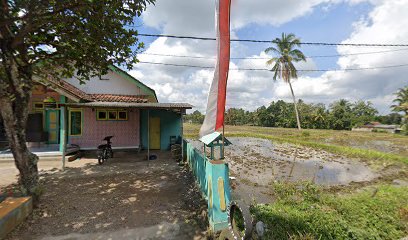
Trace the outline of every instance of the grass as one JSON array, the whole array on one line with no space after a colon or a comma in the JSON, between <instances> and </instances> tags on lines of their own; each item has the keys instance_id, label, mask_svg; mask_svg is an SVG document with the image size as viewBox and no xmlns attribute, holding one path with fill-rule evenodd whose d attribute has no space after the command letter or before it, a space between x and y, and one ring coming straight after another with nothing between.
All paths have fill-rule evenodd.
<instances>
[{"instance_id":1,"label":"grass","mask_svg":"<svg viewBox=\"0 0 408 240\"><path fill-rule=\"evenodd\" d=\"M301 132L295 129L271 128L248 126L226 126L226 133L227 137L251 137L267 139L279 142L283 142L320 149L333 153L342 155L353 158L360 158L372 165L385 165L397 162L408 164L408 137L394 134L383 133L360 132L325 130L305 130ZM191 124L184 124L184 133L186 138L198 138L199 125ZM384 144L389 142L391 150L385 151Z\"/></svg>"},{"instance_id":2,"label":"grass","mask_svg":"<svg viewBox=\"0 0 408 240\"><path fill-rule=\"evenodd\" d=\"M309 183L275 183L274 188L277 200L273 205L257 205L251 210L257 219L263 221L266 225L268 230L265 239L400 239L408 234L408 187L401 187L381 185L374 188L368 188L356 193L339 196L341 195L325 193L318 187Z\"/></svg>"}]
</instances>

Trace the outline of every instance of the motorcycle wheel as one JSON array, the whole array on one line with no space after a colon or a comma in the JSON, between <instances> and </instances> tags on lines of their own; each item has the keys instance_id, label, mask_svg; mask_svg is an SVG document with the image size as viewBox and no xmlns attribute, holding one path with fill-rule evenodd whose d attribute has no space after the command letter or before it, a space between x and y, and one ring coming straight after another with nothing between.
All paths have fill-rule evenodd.
<instances>
[{"instance_id":1,"label":"motorcycle wheel","mask_svg":"<svg viewBox=\"0 0 408 240\"><path fill-rule=\"evenodd\" d=\"M101 165L104 163L104 158L100 156L98 156L98 164Z\"/></svg>"},{"instance_id":2,"label":"motorcycle wheel","mask_svg":"<svg viewBox=\"0 0 408 240\"><path fill-rule=\"evenodd\" d=\"M253 219L248 206L247 204L240 200L236 201L231 201L230 205L229 206L228 217L229 229L231 233L234 237L234 239L238 239L242 240L251 239L252 233L253 223ZM237 221L241 221L241 224L238 224Z\"/></svg>"}]
</instances>

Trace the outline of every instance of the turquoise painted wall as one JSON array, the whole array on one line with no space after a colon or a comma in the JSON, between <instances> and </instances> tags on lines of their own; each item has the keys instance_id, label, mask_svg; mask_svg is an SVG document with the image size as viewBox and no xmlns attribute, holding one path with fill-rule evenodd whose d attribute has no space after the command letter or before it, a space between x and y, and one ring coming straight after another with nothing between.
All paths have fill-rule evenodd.
<instances>
[{"instance_id":1,"label":"turquoise painted wall","mask_svg":"<svg viewBox=\"0 0 408 240\"><path fill-rule=\"evenodd\" d=\"M161 150L166 150L169 148L170 140L170 136L174 136L178 137L182 135L181 116L180 114L171 111L163 110L150 110L150 117L160 117L160 128L161 128L160 132ZM148 135L147 131L148 121L148 110L141 110L140 119L141 117L141 143L143 149L147 149L148 143Z\"/></svg>"},{"instance_id":2,"label":"turquoise painted wall","mask_svg":"<svg viewBox=\"0 0 408 240\"><path fill-rule=\"evenodd\" d=\"M183 144L184 156L195 178L203 197L207 200L208 208L208 218L211 229L215 232L228 228L228 216L227 209L222 211L221 204L222 194L225 200L226 207L228 208L231 200L231 191L229 179L229 168L226 162L217 163L210 161L198 150L190 143L184 140ZM219 180L223 182L224 186L224 193L218 188L218 182Z\"/></svg>"},{"instance_id":3,"label":"turquoise painted wall","mask_svg":"<svg viewBox=\"0 0 408 240\"><path fill-rule=\"evenodd\" d=\"M207 200L208 200L208 182L206 168L207 170L207 164L208 162L202 153L191 144L184 140L183 143L183 148L184 152L183 155L184 157L187 161L201 191L203 197Z\"/></svg>"}]
</instances>

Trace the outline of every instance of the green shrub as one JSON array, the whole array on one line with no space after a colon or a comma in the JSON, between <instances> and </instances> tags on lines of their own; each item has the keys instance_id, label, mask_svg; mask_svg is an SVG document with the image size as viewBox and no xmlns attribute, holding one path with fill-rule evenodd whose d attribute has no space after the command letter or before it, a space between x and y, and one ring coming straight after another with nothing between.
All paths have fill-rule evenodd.
<instances>
[{"instance_id":1,"label":"green shrub","mask_svg":"<svg viewBox=\"0 0 408 240\"><path fill-rule=\"evenodd\" d=\"M408 136L408 124L404 124L402 127L402 132L403 134Z\"/></svg>"}]
</instances>

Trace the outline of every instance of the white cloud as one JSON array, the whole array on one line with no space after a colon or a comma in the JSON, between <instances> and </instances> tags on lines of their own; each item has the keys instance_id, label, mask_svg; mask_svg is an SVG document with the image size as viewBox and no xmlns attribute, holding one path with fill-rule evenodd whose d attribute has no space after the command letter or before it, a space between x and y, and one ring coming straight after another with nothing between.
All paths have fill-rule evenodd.
<instances>
[{"instance_id":1,"label":"white cloud","mask_svg":"<svg viewBox=\"0 0 408 240\"><path fill-rule=\"evenodd\" d=\"M299 74L299 79L292 83L297 97L309 102L322 102L327 103L342 98L353 100L370 100L383 112L387 111L394 91L408 82L406 77L408 68L347 72L343 71L328 71L317 77L312 77L304 73ZM155 65L139 64L130 73L155 89L161 102L189 102L201 111L205 109L207 94L213 75L213 69L202 69ZM156 7L150 7L144 15L143 20L145 25L156 28L165 34L173 34L197 36L214 36L214 1L161 0L156 3ZM240 107L250 110L278 99L291 100L289 88L283 81L272 82L273 73L266 71L242 71L236 69L249 68L265 68L265 60L242 59L231 63L227 96L227 107ZM352 6L365 0L307 0L303 1L291 0L282 1L260 0L253 1L241 0L233 0L232 19L232 34L235 38L235 30L251 24L260 24L279 25L312 12L315 7L324 4L329 12L331 6L340 2L349 2ZM366 0L375 5L368 16L355 23L353 33L343 42L358 43L372 42L385 43L404 43L408 37L408 20L405 16L408 11L407 0L388 1L384 0ZM205 57L205 59L171 57L148 55L140 55L139 60L144 61L205 66L215 66L215 41L207 41L159 38L149 46L146 52L176 55L184 55ZM407 51L382 54L358 55L339 58L337 63L340 69L348 68L370 67L408 63L406 56ZM338 54L384 50L371 48L337 47ZM232 56L241 56L246 47L234 42L231 51ZM319 68L312 60L297 66L302 69L314 69ZM250 57L270 57L262 52Z\"/></svg>"},{"instance_id":2,"label":"white cloud","mask_svg":"<svg viewBox=\"0 0 408 240\"><path fill-rule=\"evenodd\" d=\"M190 35L197 35L206 36L206 34L210 34L214 35L214 17L208 17L210 16L214 16L214 1L202 1L170 0L162 0L157 2L155 6L150 6L143 14L143 21L145 25L161 30L163 33L180 34L187 33Z\"/></svg>"},{"instance_id":3,"label":"white cloud","mask_svg":"<svg viewBox=\"0 0 408 240\"><path fill-rule=\"evenodd\" d=\"M312 12L314 7L322 3L339 2L338 0L301 0L303 1L295 0L278 1L264 0L255 0L251 1L245 0L233 0L231 14L233 28L240 28L251 23L262 24L269 24L277 26L290 21L298 17L303 16Z\"/></svg>"},{"instance_id":4,"label":"white cloud","mask_svg":"<svg viewBox=\"0 0 408 240\"><path fill-rule=\"evenodd\" d=\"M164 33L180 34L185 33L190 35L207 36L213 36L215 32L214 27L214 12L215 0L199 1L173 0L162 0L157 2L155 7L149 7L143 15L143 21L146 25L160 30ZM231 26L233 30L240 28L252 23L261 24L268 24L276 26L290 21L298 17L303 16L312 12L314 7L324 3L331 4L347 1L354 2L358 0L287 0L283 1L269 0L231 0Z\"/></svg>"},{"instance_id":5,"label":"white cloud","mask_svg":"<svg viewBox=\"0 0 408 240\"><path fill-rule=\"evenodd\" d=\"M192 69L179 67L156 65L148 65L138 64L136 69L129 72L136 77L142 77L142 81L156 89L160 101L166 101L189 102L196 106L201 111L205 110L206 100L209 87L213 77L213 69ZM142 17L145 25L156 28L165 34L174 34L198 36L214 36L214 1L161 0L157 2L156 7L149 7ZM266 68L265 60L245 59L231 64L229 77L227 100L227 107L242 107L251 110L269 102L276 86L273 82L271 72L264 71L254 72L236 70L239 68ZM251 23L278 25L311 12L313 7L321 3L328 2L330 0L310 0L301 2L294 0L285 1L285 5L278 1L260 0L254 1L232 0L232 29L231 36L236 38L234 29L240 28ZM179 58L150 55L140 55L138 59L142 61L205 66L214 66L215 62L213 58L216 54L215 41L196 41L177 39L158 38L149 47L145 53L158 53L176 55L184 55L205 57L208 59L193 59ZM231 54L241 56L244 46L236 43L232 45ZM315 64L310 61L305 64L300 64L300 67L315 68ZM263 53L250 57L271 57Z\"/></svg>"},{"instance_id":6,"label":"white cloud","mask_svg":"<svg viewBox=\"0 0 408 240\"><path fill-rule=\"evenodd\" d=\"M294 84L298 97L310 100L309 91L304 92L303 90L313 87L317 84L321 85L320 90L313 92L313 96L327 95L331 101L336 99L343 98L351 100L370 100L379 108L380 112L385 113L389 111L394 92L400 87L408 84L407 74L408 68L404 67L400 68L381 69L360 71L344 72L326 72L322 76L304 81L298 81ZM404 43L408 37L408 20L405 16L408 11L408 3L404 0L397 0L393 1L373 1L377 4L371 12L368 19L358 22L351 36L342 42L349 43ZM403 64L408 64L407 51L401 51L399 52L391 52L379 54L353 55L339 58L338 64L341 69L351 68L372 67L385 66ZM358 52L377 51L384 51L384 48L376 49L361 48L342 46L337 49L340 54L346 54Z\"/></svg>"}]
</instances>

